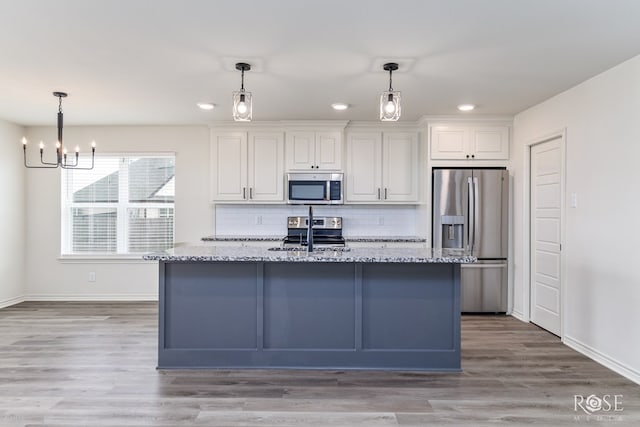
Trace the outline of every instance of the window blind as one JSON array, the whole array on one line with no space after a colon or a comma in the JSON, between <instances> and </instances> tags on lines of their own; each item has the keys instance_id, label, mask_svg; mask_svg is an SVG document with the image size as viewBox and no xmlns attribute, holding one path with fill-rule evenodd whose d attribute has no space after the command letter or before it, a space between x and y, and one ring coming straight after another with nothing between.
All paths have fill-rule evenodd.
<instances>
[{"instance_id":1,"label":"window blind","mask_svg":"<svg viewBox=\"0 0 640 427\"><path fill-rule=\"evenodd\" d=\"M174 234L175 170L175 157L171 155L96 155L95 169L91 170L63 169L62 174L62 204L63 208L62 223L62 254L134 254L162 250L173 246Z\"/></svg>"}]
</instances>

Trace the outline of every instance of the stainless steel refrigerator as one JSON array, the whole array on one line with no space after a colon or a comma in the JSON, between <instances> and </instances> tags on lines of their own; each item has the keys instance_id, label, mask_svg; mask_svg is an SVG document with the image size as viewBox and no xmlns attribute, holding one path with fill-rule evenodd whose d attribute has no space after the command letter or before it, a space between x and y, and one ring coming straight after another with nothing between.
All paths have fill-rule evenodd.
<instances>
[{"instance_id":1,"label":"stainless steel refrigerator","mask_svg":"<svg viewBox=\"0 0 640 427\"><path fill-rule=\"evenodd\" d=\"M434 248L464 248L470 250L478 259L478 264L462 264L461 281L461 312L477 313L484 312L507 312L508 209L509 187L508 171L504 168L461 168L455 169L433 168L433 192L432 239Z\"/></svg>"}]
</instances>

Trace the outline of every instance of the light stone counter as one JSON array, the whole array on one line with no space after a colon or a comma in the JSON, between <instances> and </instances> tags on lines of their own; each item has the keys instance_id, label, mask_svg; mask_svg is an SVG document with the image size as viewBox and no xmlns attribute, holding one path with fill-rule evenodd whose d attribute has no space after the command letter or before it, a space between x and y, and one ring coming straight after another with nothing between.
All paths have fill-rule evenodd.
<instances>
[{"instance_id":1,"label":"light stone counter","mask_svg":"<svg viewBox=\"0 0 640 427\"><path fill-rule=\"evenodd\" d=\"M426 248L351 248L347 251L331 250L315 251L311 254L304 251L272 251L262 247L233 246L229 247L215 246L180 246L163 252L145 255L143 259L170 262L322 262L345 263L473 263L478 260L464 251L451 249L437 250Z\"/></svg>"},{"instance_id":2,"label":"light stone counter","mask_svg":"<svg viewBox=\"0 0 640 427\"><path fill-rule=\"evenodd\" d=\"M344 236L347 243L352 242L395 243L425 243L427 239L414 236ZM206 236L201 238L202 241L207 242L214 242L218 241L223 242L256 242L273 241L275 242L284 240L282 236Z\"/></svg>"}]
</instances>

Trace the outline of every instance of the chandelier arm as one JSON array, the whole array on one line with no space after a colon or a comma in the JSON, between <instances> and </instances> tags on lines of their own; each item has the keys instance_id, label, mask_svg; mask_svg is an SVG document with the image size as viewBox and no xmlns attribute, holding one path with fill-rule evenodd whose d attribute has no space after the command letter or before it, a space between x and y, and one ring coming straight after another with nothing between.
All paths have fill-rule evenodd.
<instances>
[{"instance_id":1,"label":"chandelier arm","mask_svg":"<svg viewBox=\"0 0 640 427\"><path fill-rule=\"evenodd\" d=\"M62 163L61 168L66 169L85 170L92 170L94 167L95 156L95 152L93 152L92 155L92 159L91 166L89 167L79 167L71 165L67 165L63 164ZM77 162L76 160L76 164L77 166Z\"/></svg>"},{"instance_id":2,"label":"chandelier arm","mask_svg":"<svg viewBox=\"0 0 640 427\"><path fill-rule=\"evenodd\" d=\"M57 168L58 166L57 164L49 163L44 163L41 159L41 163L46 166L32 165L28 164L27 159L26 151L26 147L24 147L24 166L27 168L44 168L42 169L51 168Z\"/></svg>"},{"instance_id":3,"label":"chandelier arm","mask_svg":"<svg viewBox=\"0 0 640 427\"><path fill-rule=\"evenodd\" d=\"M43 158L43 152L40 153L40 158L41 164L46 165L55 165L53 166L57 167L59 163L45 162Z\"/></svg>"}]
</instances>

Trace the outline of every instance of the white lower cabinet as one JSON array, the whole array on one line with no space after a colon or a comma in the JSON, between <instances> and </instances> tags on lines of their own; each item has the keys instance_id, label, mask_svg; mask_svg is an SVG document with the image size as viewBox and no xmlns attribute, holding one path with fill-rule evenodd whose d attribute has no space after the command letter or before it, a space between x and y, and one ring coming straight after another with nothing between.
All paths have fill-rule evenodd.
<instances>
[{"instance_id":1,"label":"white lower cabinet","mask_svg":"<svg viewBox=\"0 0 640 427\"><path fill-rule=\"evenodd\" d=\"M210 157L211 177L211 200L218 202L284 202L284 142L282 132L233 132L219 133L212 133Z\"/></svg>"},{"instance_id":2,"label":"white lower cabinet","mask_svg":"<svg viewBox=\"0 0 640 427\"><path fill-rule=\"evenodd\" d=\"M346 202L369 202L378 203L401 202L418 202L418 171L419 163L417 134L412 132L393 132L375 133L350 133L347 138Z\"/></svg>"}]
</instances>

